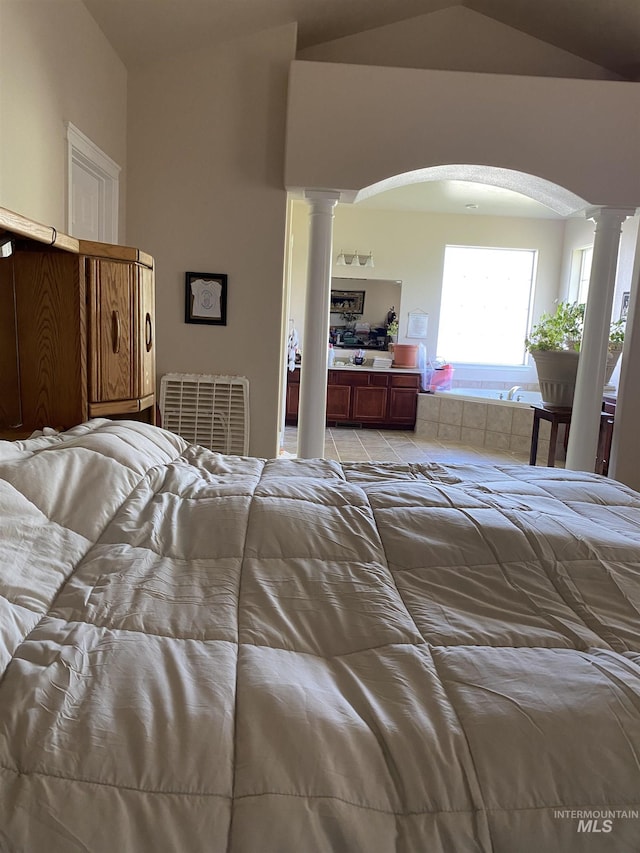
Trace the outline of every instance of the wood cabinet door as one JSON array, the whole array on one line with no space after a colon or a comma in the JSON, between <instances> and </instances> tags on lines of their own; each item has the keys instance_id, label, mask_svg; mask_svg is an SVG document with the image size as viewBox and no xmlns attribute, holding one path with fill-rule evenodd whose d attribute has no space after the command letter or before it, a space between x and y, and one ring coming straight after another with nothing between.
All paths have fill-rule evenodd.
<instances>
[{"instance_id":1,"label":"wood cabinet door","mask_svg":"<svg viewBox=\"0 0 640 853\"><path fill-rule=\"evenodd\" d=\"M0 431L21 424L21 393L20 386L15 284L14 265L14 256L0 260Z\"/></svg>"},{"instance_id":2,"label":"wood cabinet door","mask_svg":"<svg viewBox=\"0 0 640 853\"><path fill-rule=\"evenodd\" d=\"M137 279L137 303L136 320L138 328L136 337L138 353L137 380L137 396L142 398L155 393L155 293L154 270L147 267L138 265L136 269Z\"/></svg>"},{"instance_id":3,"label":"wood cabinet door","mask_svg":"<svg viewBox=\"0 0 640 853\"><path fill-rule=\"evenodd\" d=\"M353 420L361 422L385 422L387 414L388 390L386 387L367 386L360 386L353 389L354 393L353 398Z\"/></svg>"},{"instance_id":4,"label":"wood cabinet door","mask_svg":"<svg viewBox=\"0 0 640 853\"><path fill-rule=\"evenodd\" d=\"M333 385L329 384L327 387L327 397L326 416L328 421L349 420L350 418L351 393L353 389L346 385Z\"/></svg>"},{"instance_id":5,"label":"wood cabinet door","mask_svg":"<svg viewBox=\"0 0 640 853\"><path fill-rule=\"evenodd\" d=\"M298 416L299 396L300 387L299 383L288 383L286 395L286 419L288 423L297 423Z\"/></svg>"},{"instance_id":6,"label":"wood cabinet door","mask_svg":"<svg viewBox=\"0 0 640 853\"><path fill-rule=\"evenodd\" d=\"M78 257L70 252L59 252L27 248L15 251L11 257L1 262L4 271L0 277L3 294L1 307L5 318L0 328L0 367L3 374L1 409L6 426L20 425L27 433L45 426L67 429L86 420L88 415L86 341L86 303L84 281Z\"/></svg>"},{"instance_id":7,"label":"wood cabinet door","mask_svg":"<svg viewBox=\"0 0 640 853\"><path fill-rule=\"evenodd\" d=\"M390 392L389 423L396 425L405 425L411 427L415 426L417 407L417 389L391 387Z\"/></svg>"},{"instance_id":8,"label":"wood cabinet door","mask_svg":"<svg viewBox=\"0 0 640 853\"><path fill-rule=\"evenodd\" d=\"M111 260L88 258L87 262L90 314L89 322L90 402L95 403L131 399L137 396L137 366L135 357L136 271L134 264Z\"/></svg>"}]
</instances>

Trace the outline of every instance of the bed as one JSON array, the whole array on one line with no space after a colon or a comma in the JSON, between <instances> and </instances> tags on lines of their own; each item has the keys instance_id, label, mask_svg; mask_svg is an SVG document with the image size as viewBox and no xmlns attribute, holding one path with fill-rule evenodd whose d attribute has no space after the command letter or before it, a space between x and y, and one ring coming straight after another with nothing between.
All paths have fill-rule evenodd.
<instances>
[{"instance_id":1,"label":"bed","mask_svg":"<svg viewBox=\"0 0 640 853\"><path fill-rule=\"evenodd\" d=\"M623 853L640 849L640 494L599 475L520 466L361 463L224 456L192 445L157 426L95 419L68 431L0 445L0 850L4 853L392 853Z\"/></svg>"}]
</instances>

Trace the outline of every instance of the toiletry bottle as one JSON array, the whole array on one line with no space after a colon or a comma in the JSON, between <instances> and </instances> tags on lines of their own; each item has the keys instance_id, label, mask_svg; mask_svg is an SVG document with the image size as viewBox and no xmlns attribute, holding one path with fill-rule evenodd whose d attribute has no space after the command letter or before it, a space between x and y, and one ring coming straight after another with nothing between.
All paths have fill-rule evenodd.
<instances>
[{"instance_id":1,"label":"toiletry bottle","mask_svg":"<svg viewBox=\"0 0 640 853\"><path fill-rule=\"evenodd\" d=\"M328 356L328 367L332 367L334 363L335 355L333 344L329 343Z\"/></svg>"}]
</instances>

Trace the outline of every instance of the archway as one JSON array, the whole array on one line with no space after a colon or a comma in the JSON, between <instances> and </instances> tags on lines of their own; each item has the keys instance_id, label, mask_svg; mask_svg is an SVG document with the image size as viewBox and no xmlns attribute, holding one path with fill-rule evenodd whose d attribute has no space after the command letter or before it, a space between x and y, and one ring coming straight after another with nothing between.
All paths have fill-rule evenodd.
<instances>
[{"instance_id":1,"label":"archway","mask_svg":"<svg viewBox=\"0 0 640 853\"><path fill-rule=\"evenodd\" d=\"M423 168L393 176L366 187L357 192L353 200L357 203L386 191L411 184L450 180L466 181L494 186L520 193L544 205L557 214L566 217L589 208L589 203L572 192L541 177L518 171L494 166L462 164L448 164Z\"/></svg>"},{"instance_id":2,"label":"archway","mask_svg":"<svg viewBox=\"0 0 640 853\"><path fill-rule=\"evenodd\" d=\"M586 201L570 191L545 179L526 173L492 166L461 164L449 164L423 168L387 178L347 196L345 207L357 207L359 202L366 201L386 191L413 184L440 181L466 181L498 187L523 195L547 207L560 218L579 215L597 219L596 214L592 217ZM603 289L597 300L599 319L585 339L585 348L594 350L593 355L585 356L588 366L588 376L583 382L588 403L578 401L581 408L589 411L577 418L578 422L590 420L590 411L596 404L593 389L603 384L598 381L601 341L604 328L608 329L608 322L603 321L606 314L610 317L615 277L615 260L617 256L617 246L610 233L606 241L608 255L615 248L613 266L608 262L608 268L603 278L601 268L597 287ZM585 449L580 451L578 458L570 467L590 470L585 460L590 454L589 446L593 438L579 424L576 433L581 435L580 443ZM618 242L621 224L632 211L623 211L621 216L606 208L598 213L613 224L617 216ZM331 228L328 253L323 253L317 245L315 255L323 255L321 279L326 279L326 270L332 267ZM314 385L313 394L317 401L320 390L320 378ZM318 352L322 351L327 344L321 335L322 339L318 345ZM336 191L325 191L332 193L335 199L343 200L342 195ZM320 423L318 419L317 430L319 435ZM315 313L315 321L319 316L320 312ZM311 200L312 212L315 203Z\"/></svg>"}]
</instances>

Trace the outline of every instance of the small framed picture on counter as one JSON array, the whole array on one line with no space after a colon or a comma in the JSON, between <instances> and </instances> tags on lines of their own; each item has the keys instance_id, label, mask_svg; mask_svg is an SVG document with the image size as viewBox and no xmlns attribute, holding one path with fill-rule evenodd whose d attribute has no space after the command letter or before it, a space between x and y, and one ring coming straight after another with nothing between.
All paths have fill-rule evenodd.
<instances>
[{"instance_id":1,"label":"small framed picture on counter","mask_svg":"<svg viewBox=\"0 0 640 853\"><path fill-rule=\"evenodd\" d=\"M227 281L227 275L195 272L186 272L185 291L185 322L190 323L221 325L226 325Z\"/></svg>"}]
</instances>

